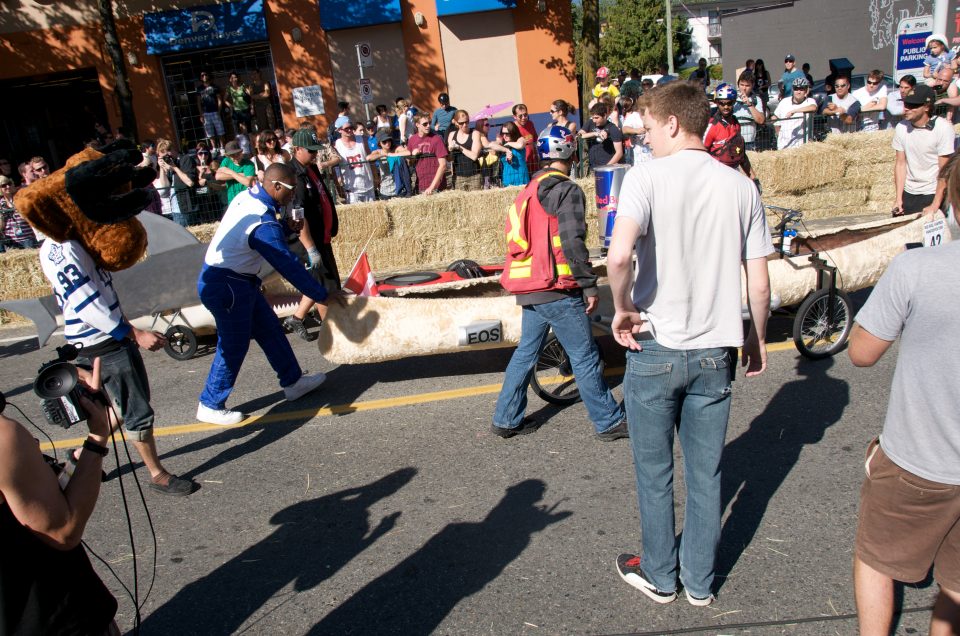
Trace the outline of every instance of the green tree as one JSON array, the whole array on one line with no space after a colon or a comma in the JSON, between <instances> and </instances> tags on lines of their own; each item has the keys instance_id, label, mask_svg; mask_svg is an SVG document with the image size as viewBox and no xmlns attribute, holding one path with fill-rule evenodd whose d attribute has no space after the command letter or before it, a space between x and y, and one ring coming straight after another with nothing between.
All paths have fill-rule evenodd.
<instances>
[{"instance_id":1,"label":"green tree","mask_svg":"<svg viewBox=\"0 0 960 636\"><path fill-rule=\"evenodd\" d=\"M637 67L643 73L654 73L660 63L666 63L666 31L665 8L663 0L615 0L609 3L604 3L602 19L606 26L600 41L600 61L613 71ZM692 51L692 36L685 17L676 12L672 12L673 47L674 67L682 66Z\"/></svg>"},{"instance_id":2,"label":"green tree","mask_svg":"<svg viewBox=\"0 0 960 636\"><path fill-rule=\"evenodd\" d=\"M594 79L593 75L598 64L600 45L600 0L582 0L582 3L573 2L574 33L578 38L576 48L576 60L580 77L581 109L589 102Z\"/></svg>"}]
</instances>

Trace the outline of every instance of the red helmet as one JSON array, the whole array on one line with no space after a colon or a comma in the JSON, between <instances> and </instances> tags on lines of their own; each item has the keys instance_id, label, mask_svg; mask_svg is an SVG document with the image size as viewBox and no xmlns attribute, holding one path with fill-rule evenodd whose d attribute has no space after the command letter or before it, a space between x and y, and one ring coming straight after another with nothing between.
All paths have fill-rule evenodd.
<instances>
[{"instance_id":1,"label":"red helmet","mask_svg":"<svg viewBox=\"0 0 960 636\"><path fill-rule=\"evenodd\" d=\"M596 75L597 78L604 79L608 77L609 73L609 69L603 65L597 70Z\"/></svg>"}]
</instances>

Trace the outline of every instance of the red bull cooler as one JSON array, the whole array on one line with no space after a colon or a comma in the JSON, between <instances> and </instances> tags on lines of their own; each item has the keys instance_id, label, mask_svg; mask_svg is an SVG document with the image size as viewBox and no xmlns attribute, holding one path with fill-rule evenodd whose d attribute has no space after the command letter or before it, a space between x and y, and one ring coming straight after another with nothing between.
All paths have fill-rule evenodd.
<instances>
[{"instance_id":1,"label":"red bull cooler","mask_svg":"<svg viewBox=\"0 0 960 636\"><path fill-rule=\"evenodd\" d=\"M595 192L599 236L604 254L609 246L618 207L618 200L625 173L630 166L623 164L600 166L595 169Z\"/></svg>"}]
</instances>

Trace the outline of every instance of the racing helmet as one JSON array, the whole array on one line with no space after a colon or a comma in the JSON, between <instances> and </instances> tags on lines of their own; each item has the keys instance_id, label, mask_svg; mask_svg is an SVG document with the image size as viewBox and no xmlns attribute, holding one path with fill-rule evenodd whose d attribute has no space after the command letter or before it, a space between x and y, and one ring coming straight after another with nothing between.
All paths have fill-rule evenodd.
<instances>
[{"instance_id":1,"label":"racing helmet","mask_svg":"<svg viewBox=\"0 0 960 636\"><path fill-rule=\"evenodd\" d=\"M573 135L567 128L558 125L554 125L544 129L540 134L537 143L538 156L542 159L554 159L567 160L574 153L576 146Z\"/></svg>"},{"instance_id":2,"label":"racing helmet","mask_svg":"<svg viewBox=\"0 0 960 636\"><path fill-rule=\"evenodd\" d=\"M714 94L714 101L723 100L735 100L737 97L737 92L735 88L727 83L721 83L716 88Z\"/></svg>"},{"instance_id":3,"label":"racing helmet","mask_svg":"<svg viewBox=\"0 0 960 636\"><path fill-rule=\"evenodd\" d=\"M606 66L601 66L596 73L596 77L600 79L607 78L609 74L609 70Z\"/></svg>"}]
</instances>

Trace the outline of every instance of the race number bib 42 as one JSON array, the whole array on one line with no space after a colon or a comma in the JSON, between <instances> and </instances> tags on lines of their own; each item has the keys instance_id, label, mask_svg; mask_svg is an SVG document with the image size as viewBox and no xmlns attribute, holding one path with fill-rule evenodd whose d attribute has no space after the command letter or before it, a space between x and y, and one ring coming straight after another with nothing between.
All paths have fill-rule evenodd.
<instances>
[{"instance_id":1,"label":"race number bib 42","mask_svg":"<svg viewBox=\"0 0 960 636\"><path fill-rule=\"evenodd\" d=\"M935 247L950 240L945 219L938 219L924 223L924 247Z\"/></svg>"}]
</instances>

